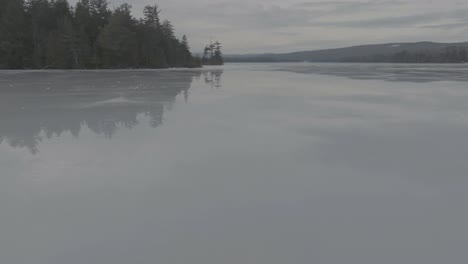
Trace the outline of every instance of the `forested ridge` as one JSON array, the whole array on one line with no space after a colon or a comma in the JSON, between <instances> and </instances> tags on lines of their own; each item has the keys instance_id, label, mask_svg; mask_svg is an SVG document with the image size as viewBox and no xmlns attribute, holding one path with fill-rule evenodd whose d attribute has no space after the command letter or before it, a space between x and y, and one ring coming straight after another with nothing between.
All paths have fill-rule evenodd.
<instances>
[{"instance_id":1,"label":"forested ridge","mask_svg":"<svg viewBox=\"0 0 468 264\"><path fill-rule=\"evenodd\" d=\"M115 68L157 68L180 67L197 67L201 64L200 59L193 57L185 34L180 40L175 35L174 28L169 20L161 20L159 5L145 6L142 18L138 19L132 16L130 4L124 4L111 11L107 0L79 0L75 6L71 6L66 0L0 0L0 69L86 69Z\"/></svg>"},{"instance_id":2,"label":"forested ridge","mask_svg":"<svg viewBox=\"0 0 468 264\"><path fill-rule=\"evenodd\" d=\"M376 54L365 56L352 56L346 57L341 60L343 62L376 62L399 63L464 63L468 62L468 48L461 46L452 46L437 50L429 50L411 51L405 50L391 54Z\"/></svg>"},{"instance_id":3,"label":"forested ridge","mask_svg":"<svg viewBox=\"0 0 468 264\"><path fill-rule=\"evenodd\" d=\"M363 45L343 48L319 50L295 52L291 53L273 54L275 53L265 54L235 55L226 56L225 60L228 62L326 62L359 62L382 63L464 63L468 62L468 42L454 43L418 42L412 43L392 43Z\"/></svg>"}]
</instances>

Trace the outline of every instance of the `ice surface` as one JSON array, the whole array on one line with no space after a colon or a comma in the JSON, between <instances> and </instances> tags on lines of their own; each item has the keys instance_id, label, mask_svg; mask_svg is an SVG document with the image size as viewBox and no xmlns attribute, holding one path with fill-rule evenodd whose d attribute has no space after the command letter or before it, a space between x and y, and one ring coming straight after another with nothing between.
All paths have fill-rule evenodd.
<instances>
[{"instance_id":1,"label":"ice surface","mask_svg":"<svg viewBox=\"0 0 468 264\"><path fill-rule=\"evenodd\" d=\"M465 263L468 256L468 139L468 68L461 65L298 64L236 64L201 70L124 71L0 71L0 263L17 264L126 264L131 263L226 264L252 263L261 264L307 263L334 264L386 264L403 263L420 264Z\"/></svg>"}]
</instances>

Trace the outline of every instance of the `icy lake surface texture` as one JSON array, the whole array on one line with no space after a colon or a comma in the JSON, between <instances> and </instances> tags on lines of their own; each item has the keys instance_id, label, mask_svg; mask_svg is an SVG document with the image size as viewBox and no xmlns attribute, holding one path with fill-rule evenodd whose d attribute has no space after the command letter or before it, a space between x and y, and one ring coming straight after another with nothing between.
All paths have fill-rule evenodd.
<instances>
[{"instance_id":1,"label":"icy lake surface texture","mask_svg":"<svg viewBox=\"0 0 468 264\"><path fill-rule=\"evenodd\" d=\"M468 260L468 65L297 64L235 64L198 70L98 71L0 71L0 263L11 264L354 264L462 264Z\"/></svg>"}]
</instances>

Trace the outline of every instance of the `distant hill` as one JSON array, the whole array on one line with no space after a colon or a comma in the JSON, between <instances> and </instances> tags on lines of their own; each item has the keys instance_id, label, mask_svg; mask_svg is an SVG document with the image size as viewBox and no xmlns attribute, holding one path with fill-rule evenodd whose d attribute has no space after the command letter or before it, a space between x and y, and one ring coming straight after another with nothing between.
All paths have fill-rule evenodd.
<instances>
[{"instance_id":1,"label":"distant hill","mask_svg":"<svg viewBox=\"0 0 468 264\"><path fill-rule=\"evenodd\" d=\"M436 62L440 63L449 62L468 62L468 42L453 43L417 42L415 43L392 43L372 45L365 45L343 48L308 51L303 51L290 53L274 54L275 53L263 54L231 55L225 55L226 62L327 62Z\"/></svg>"}]
</instances>

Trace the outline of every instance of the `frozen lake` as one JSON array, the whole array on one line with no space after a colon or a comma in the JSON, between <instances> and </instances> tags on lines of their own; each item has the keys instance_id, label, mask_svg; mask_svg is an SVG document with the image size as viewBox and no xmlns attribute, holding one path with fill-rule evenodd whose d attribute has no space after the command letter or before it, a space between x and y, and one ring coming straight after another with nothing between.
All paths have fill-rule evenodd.
<instances>
[{"instance_id":1,"label":"frozen lake","mask_svg":"<svg viewBox=\"0 0 468 264\"><path fill-rule=\"evenodd\" d=\"M40 71L32 72L0 71L0 264L145 264L149 263L198 264L416 264L466 263L468 256L468 65L311 64L237 64L199 70L122 71Z\"/></svg>"}]
</instances>

